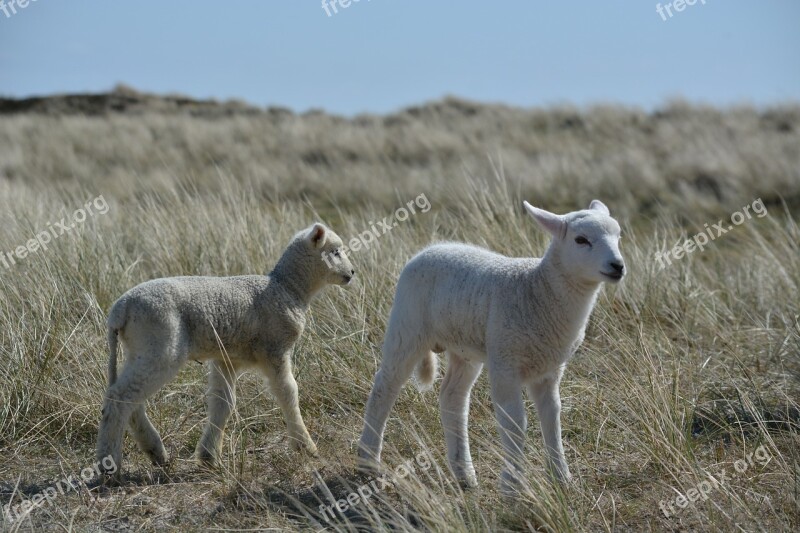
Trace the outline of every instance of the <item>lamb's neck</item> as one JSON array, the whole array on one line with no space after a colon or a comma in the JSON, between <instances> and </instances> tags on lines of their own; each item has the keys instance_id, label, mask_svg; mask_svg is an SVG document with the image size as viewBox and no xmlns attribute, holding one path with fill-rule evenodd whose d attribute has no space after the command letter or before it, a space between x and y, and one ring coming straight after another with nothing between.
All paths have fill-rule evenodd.
<instances>
[{"instance_id":1,"label":"lamb's neck","mask_svg":"<svg viewBox=\"0 0 800 533\"><path fill-rule=\"evenodd\" d=\"M304 261L297 257L298 253L290 249L285 252L269 275L270 279L279 284L285 291L291 295L306 308L309 306L311 301L321 287L313 274Z\"/></svg>"},{"instance_id":2,"label":"lamb's neck","mask_svg":"<svg viewBox=\"0 0 800 533\"><path fill-rule=\"evenodd\" d=\"M586 283L576 280L568 275L561 261L549 249L535 270L535 274L538 278L538 282L545 286L545 291L551 293L552 297L562 301L566 309L572 310L576 314L572 317L581 323L585 323L594 306L600 287L599 283Z\"/></svg>"}]
</instances>

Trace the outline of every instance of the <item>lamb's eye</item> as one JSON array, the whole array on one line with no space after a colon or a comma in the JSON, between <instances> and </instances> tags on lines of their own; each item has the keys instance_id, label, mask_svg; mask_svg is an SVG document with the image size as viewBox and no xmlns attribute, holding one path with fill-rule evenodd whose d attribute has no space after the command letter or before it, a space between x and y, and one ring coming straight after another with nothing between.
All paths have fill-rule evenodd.
<instances>
[{"instance_id":1,"label":"lamb's eye","mask_svg":"<svg viewBox=\"0 0 800 533\"><path fill-rule=\"evenodd\" d=\"M575 238L575 242L580 245L587 245L591 243L583 236L579 236Z\"/></svg>"}]
</instances>

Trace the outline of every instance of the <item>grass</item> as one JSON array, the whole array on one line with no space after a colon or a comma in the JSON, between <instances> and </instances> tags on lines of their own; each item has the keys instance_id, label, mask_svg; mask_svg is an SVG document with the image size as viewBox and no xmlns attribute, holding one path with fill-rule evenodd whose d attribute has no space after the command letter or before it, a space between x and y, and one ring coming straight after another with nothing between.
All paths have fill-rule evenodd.
<instances>
[{"instance_id":1,"label":"grass","mask_svg":"<svg viewBox=\"0 0 800 533\"><path fill-rule=\"evenodd\" d=\"M328 289L313 303L309 324L293 353L302 413L321 454L318 459L291 454L279 410L261 382L249 374L240 378L237 410L227 430L223 469L209 473L189 460L204 422L204 366L190 363L147 407L174 460L167 471L152 468L128 438L122 487L102 490L90 484L31 511L23 520L0 522L6 530L251 530L276 529L485 531L490 530L596 531L601 530L795 530L800 528L800 322L797 294L800 283L800 110L795 107L717 110L676 103L652 114L619 108L516 110L451 99L381 117L366 116L348 120L323 114L257 113L208 118L153 113L98 116L17 114L0 121L0 251L8 252L101 194L109 206L35 253L0 271L0 504L15 505L91 465L106 368L105 313L119 295L142 280L173 275L227 275L268 272L292 234L316 220L327 222L342 236L355 236L423 192L433 207L400 224L370 247L350 254L359 274L353 287ZM354 452L398 273L415 251L435 240L464 240L515 256L541 256L548 242L521 208L522 198L555 212L583 208L594 196L606 201L625 229L622 248L630 273L621 285L603 290L583 344L562 380L563 436L575 484L555 487L546 477L536 412L529 403L527 486L517 501L501 498L496 485L501 459L486 377L480 377L472 396L470 430L480 489L462 493L447 470L436 395L405 388L388 424L385 464L395 482L327 522L318 509L373 481L354 470ZM769 215L750 219L710 244L661 270L653 255L759 199ZM725 471L727 480L668 518L659 507ZM423 452L430 465L399 479L396 467ZM737 472L734 465L760 448L770 459Z\"/></svg>"}]
</instances>

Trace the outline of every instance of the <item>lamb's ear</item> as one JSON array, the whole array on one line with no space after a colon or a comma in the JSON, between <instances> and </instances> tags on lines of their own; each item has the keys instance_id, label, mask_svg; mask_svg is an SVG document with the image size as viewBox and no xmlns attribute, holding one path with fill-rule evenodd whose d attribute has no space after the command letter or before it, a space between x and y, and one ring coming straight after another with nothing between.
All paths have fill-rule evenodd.
<instances>
[{"instance_id":1,"label":"lamb's ear","mask_svg":"<svg viewBox=\"0 0 800 533\"><path fill-rule=\"evenodd\" d=\"M310 230L307 238L312 245L316 248L321 248L325 244L327 236L327 232L326 227L319 223L316 223Z\"/></svg>"},{"instance_id":2,"label":"lamb's ear","mask_svg":"<svg viewBox=\"0 0 800 533\"><path fill-rule=\"evenodd\" d=\"M610 212L608 208L604 203L599 200L595 199L590 203L589 208L591 210L597 210L610 217Z\"/></svg>"},{"instance_id":3,"label":"lamb's ear","mask_svg":"<svg viewBox=\"0 0 800 533\"><path fill-rule=\"evenodd\" d=\"M543 229L547 230L553 237L562 238L566 237L567 225L566 221L564 217L533 206L526 201L522 201L525 208Z\"/></svg>"}]
</instances>

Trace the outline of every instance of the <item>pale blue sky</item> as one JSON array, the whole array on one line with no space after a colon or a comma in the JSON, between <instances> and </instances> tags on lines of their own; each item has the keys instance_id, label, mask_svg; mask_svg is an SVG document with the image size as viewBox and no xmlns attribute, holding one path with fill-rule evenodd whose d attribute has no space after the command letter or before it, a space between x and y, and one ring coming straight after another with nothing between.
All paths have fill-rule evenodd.
<instances>
[{"instance_id":1,"label":"pale blue sky","mask_svg":"<svg viewBox=\"0 0 800 533\"><path fill-rule=\"evenodd\" d=\"M656 12L656 2L648 0L517 0L511 1L361 0L329 18L318 0L159 1L37 0L8 18L0 10L0 96L26 96L61 92L106 91L119 81L148 92L178 92L197 97L240 98L259 105L281 105L301 112L314 107L348 115L363 111L385 112L452 94L476 100L527 106L566 103L582 105L608 101L651 108L675 97L721 105L745 102L760 104L800 100L800 0L699 0L665 22Z\"/></svg>"}]
</instances>

